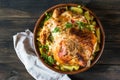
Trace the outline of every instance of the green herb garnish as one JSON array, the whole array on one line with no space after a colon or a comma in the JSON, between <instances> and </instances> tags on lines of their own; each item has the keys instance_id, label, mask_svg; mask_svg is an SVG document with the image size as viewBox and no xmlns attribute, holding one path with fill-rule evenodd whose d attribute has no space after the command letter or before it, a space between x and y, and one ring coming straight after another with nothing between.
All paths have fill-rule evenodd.
<instances>
[{"instance_id":1,"label":"green herb garnish","mask_svg":"<svg viewBox=\"0 0 120 80\"><path fill-rule=\"evenodd\" d=\"M40 48L40 53L43 54L41 53L46 53L50 50L49 49L48 45L42 45Z\"/></svg>"},{"instance_id":2,"label":"green herb garnish","mask_svg":"<svg viewBox=\"0 0 120 80\"><path fill-rule=\"evenodd\" d=\"M85 23L78 21L77 22L79 29L83 30L81 29L85 28Z\"/></svg>"},{"instance_id":3,"label":"green herb garnish","mask_svg":"<svg viewBox=\"0 0 120 80\"><path fill-rule=\"evenodd\" d=\"M54 38L53 37L51 33L48 38L50 42L52 42Z\"/></svg>"},{"instance_id":4,"label":"green herb garnish","mask_svg":"<svg viewBox=\"0 0 120 80\"><path fill-rule=\"evenodd\" d=\"M47 13L46 11L45 16L46 16L45 21L51 18L52 14L53 13Z\"/></svg>"},{"instance_id":5,"label":"green herb garnish","mask_svg":"<svg viewBox=\"0 0 120 80\"><path fill-rule=\"evenodd\" d=\"M95 31L95 26L93 25L89 25L90 32L91 31Z\"/></svg>"},{"instance_id":6,"label":"green herb garnish","mask_svg":"<svg viewBox=\"0 0 120 80\"><path fill-rule=\"evenodd\" d=\"M55 61L52 56L48 56L48 59L49 63L54 64Z\"/></svg>"},{"instance_id":7,"label":"green herb garnish","mask_svg":"<svg viewBox=\"0 0 120 80\"><path fill-rule=\"evenodd\" d=\"M51 32L55 33L60 31L59 27L55 27L53 31Z\"/></svg>"},{"instance_id":8,"label":"green herb garnish","mask_svg":"<svg viewBox=\"0 0 120 80\"><path fill-rule=\"evenodd\" d=\"M86 11L84 14L84 15L87 20L90 25L92 20L93 22L94 17L91 15L89 11Z\"/></svg>"},{"instance_id":9,"label":"green herb garnish","mask_svg":"<svg viewBox=\"0 0 120 80\"><path fill-rule=\"evenodd\" d=\"M48 45L44 45L43 44L42 49L45 49L48 53L49 48Z\"/></svg>"},{"instance_id":10,"label":"green herb garnish","mask_svg":"<svg viewBox=\"0 0 120 80\"><path fill-rule=\"evenodd\" d=\"M55 61L52 56L48 56L47 54L43 53L42 52L41 56L45 61L47 63L50 65L52 65L56 62Z\"/></svg>"},{"instance_id":11,"label":"green herb garnish","mask_svg":"<svg viewBox=\"0 0 120 80\"><path fill-rule=\"evenodd\" d=\"M42 52L41 57L46 60L48 59L48 55L44 53L43 54Z\"/></svg>"},{"instance_id":12,"label":"green herb garnish","mask_svg":"<svg viewBox=\"0 0 120 80\"><path fill-rule=\"evenodd\" d=\"M72 23L67 22L66 25L65 23L66 28L71 28L73 26Z\"/></svg>"},{"instance_id":13,"label":"green herb garnish","mask_svg":"<svg viewBox=\"0 0 120 80\"><path fill-rule=\"evenodd\" d=\"M51 55L48 55L49 48L48 45L45 45L41 46L40 50L41 56L44 60L44 61L50 65L52 65L56 62L55 61Z\"/></svg>"}]
</instances>

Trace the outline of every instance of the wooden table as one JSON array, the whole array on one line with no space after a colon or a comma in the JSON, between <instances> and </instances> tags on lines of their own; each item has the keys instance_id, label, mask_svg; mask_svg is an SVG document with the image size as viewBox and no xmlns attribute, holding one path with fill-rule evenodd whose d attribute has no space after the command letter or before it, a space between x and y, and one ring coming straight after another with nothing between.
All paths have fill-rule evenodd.
<instances>
[{"instance_id":1,"label":"wooden table","mask_svg":"<svg viewBox=\"0 0 120 80\"><path fill-rule=\"evenodd\" d=\"M26 29L30 29L32 32L35 24L35 23L40 15L47 9L52 6L59 3L76 3L81 4L81 3L85 5L93 11L95 12L95 13L100 19L103 25L105 31L106 37L106 41L105 48L103 54L97 64L89 70L85 72L79 74L73 75L69 75L72 80L120 80L120 0L0 0L0 80L34 80L27 72L23 64L21 63L16 54L13 47L13 41L12 36L18 32L24 31Z\"/></svg>"}]
</instances>

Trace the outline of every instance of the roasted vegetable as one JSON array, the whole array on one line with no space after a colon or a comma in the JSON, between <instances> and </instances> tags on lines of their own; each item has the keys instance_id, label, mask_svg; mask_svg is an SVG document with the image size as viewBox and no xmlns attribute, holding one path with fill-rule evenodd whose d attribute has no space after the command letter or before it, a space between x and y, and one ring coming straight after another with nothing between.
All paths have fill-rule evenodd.
<instances>
[{"instance_id":1,"label":"roasted vegetable","mask_svg":"<svg viewBox=\"0 0 120 80\"><path fill-rule=\"evenodd\" d=\"M96 30L96 34L98 43L100 43L100 39L101 41L100 36L100 28L97 28Z\"/></svg>"},{"instance_id":2,"label":"roasted vegetable","mask_svg":"<svg viewBox=\"0 0 120 80\"><path fill-rule=\"evenodd\" d=\"M71 9L70 7L71 11L76 12L81 14L82 12L83 14L83 9L80 7L71 7Z\"/></svg>"},{"instance_id":3,"label":"roasted vegetable","mask_svg":"<svg viewBox=\"0 0 120 80\"><path fill-rule=\"evenodd\" d=\"M79 68L79 66L74 66L66 65L62 65L61 68L62 71L67 71L65 70L71 71L80 69Z\"/></svg>"}]
</instances>

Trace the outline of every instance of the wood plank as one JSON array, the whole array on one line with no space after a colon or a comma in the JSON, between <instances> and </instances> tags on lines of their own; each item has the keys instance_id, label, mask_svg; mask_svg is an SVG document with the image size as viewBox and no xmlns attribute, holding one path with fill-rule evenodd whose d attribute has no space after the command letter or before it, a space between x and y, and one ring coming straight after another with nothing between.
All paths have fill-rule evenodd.
<instances>
[{"instance_id":1,"label":"wood plank","mask_svg":"<svg viewBox=\"0 0 120 80\"><path fill-rule=\"evenodd\" d=\"M20 18L39 18L37 17L45 11L45 10L54 5L61 3L70 3L68 2L72 3L71 2L79 4L81 3L86 4L86 6L94 11L97 15L101 15L101 16L107 13L108 13L108 16L110 11L110 13L114 13L114 14L119 12L120 8L119 4L120 2L120 0L113 0L107 1L109 0L105 1L107 0L91 0L93 1L87 0L83 1L81 0L77 1L73 0L69 1L71 0L63 1L65 0L60 0L56 2L56 0L49 1L49 0L48 1L46 0L42 1L38 0L33 1L31 0L30 1L26 0L22 1L24 0L14 1L16 0L12 0L8 1L4 0L0 2L0 19L5 19Z\"/></svg>"},{"instance_id":2,"label":"wood plank","mask_svg":"<svg viewBox=\"0 0 120 80\"><path fill-rule=\"evenodd\" d=\"M89 70L85 72L79 74L71 75L70 76L72 80L119 80L120 78L119 74L120 72L120 66L116 65L110 65L112 66L108 65L96 65Z\"/></svg>"},{"instance_id":3,"label":"wood plank","mask_svg":"<svg viewBox=\"0 0 120 80\"><path fill-rule=\"evenodd\" d=\"M120 70L120 66L118 65L95 65L95 66L88 70L88 71L74 75L69 75L72 80L81 80L79 79L85 80L89 80L87 79L91 80L95 79L96 80L119 80L119 78L120 78L118 74L119 74ZM17 78L14 80L35 80L28 74L23 66L23 65L17 63L13 63L12 66L8 64L7 65L5 64L0 64L0 79L7 80L9 79L13 80L13 78ZM18 65L17 67L15 66ZM18 68L21 67L23 68Z\"/></svg>"},{"instance_id":4,"label":"wood plank","mask_svg":"<svg viewBox=\"0 0 120 80\"><path fill-rule=\"evenodd\" d=\"M111 10L119 10L120 9L119 2L120 4L120 0L93 0L88 4L87 5L87 6L93 9L99 10L98 9L104 10L102 9Z\"/></svg>"},{"instance_id":5,"label":"wood plank","mask_svg":"<svg viewBox=\"0 0 120 80\"><path fill-rule=\"evenodd\" d=\"M0 80L36 80L34 79L26 72L25 68L23 68L19 70L20 69L16 67L22 67L22 65L20 65L16 64L16 65L15 64L13 68L12 66L5 64L0 64ZM19 66L15 66L17 65L18 65Z\"/></svg>"}]
</instances>

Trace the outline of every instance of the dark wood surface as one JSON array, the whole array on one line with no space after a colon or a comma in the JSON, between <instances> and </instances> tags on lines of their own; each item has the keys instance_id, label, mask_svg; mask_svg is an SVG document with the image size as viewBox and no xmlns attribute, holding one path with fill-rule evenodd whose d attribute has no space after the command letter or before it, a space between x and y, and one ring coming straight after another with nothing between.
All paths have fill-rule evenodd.
<instances>
[{"instance_id":1,"label":"dark wood surface","mask_svg":"<svg viewBox=\"0 0 120 80\"><path fill-rule=\"evenodd\" d=\"M89 70L85 72L78 74L73 75L69 75L72 80L120 80L120 0L0 0L0 80L34 80L27 72L23 64L21 63L16 54L13 47L13 43L12 36L18 32L24 31L26 29L30 29L32 32L35 24L35 23L40 15L47 9L52 6L56 4L63 3L72 3L83 4L85 5L93 11L100 19L103 25L105 32L106 37L106 41L105 48L103 54L99 60L96 65Z\"/></svg>"}]
</instances>

